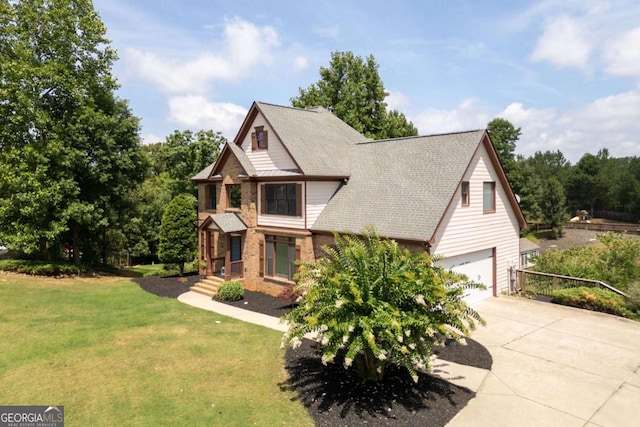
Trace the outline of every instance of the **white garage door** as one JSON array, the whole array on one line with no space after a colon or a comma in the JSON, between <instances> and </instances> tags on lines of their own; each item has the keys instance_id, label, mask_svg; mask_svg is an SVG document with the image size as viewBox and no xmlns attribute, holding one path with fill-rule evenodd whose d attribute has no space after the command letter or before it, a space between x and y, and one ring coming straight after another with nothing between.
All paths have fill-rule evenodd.
<instances>
[{"instance_id":1,"label":"white garage door","mask_svg":"<svg viewBox=\"0 0 640 427\"><path fill-rule=\"evenodd\" d=\"M467 275L470 280L484 284L487 288L486 290L476 289L472 289L465 291L464 299L467 303L472 304L490 297L494 295L494 268L493 249L488 249L457 256L443 259L440 264L446 268Z\"/></svg>"}]
</instances>

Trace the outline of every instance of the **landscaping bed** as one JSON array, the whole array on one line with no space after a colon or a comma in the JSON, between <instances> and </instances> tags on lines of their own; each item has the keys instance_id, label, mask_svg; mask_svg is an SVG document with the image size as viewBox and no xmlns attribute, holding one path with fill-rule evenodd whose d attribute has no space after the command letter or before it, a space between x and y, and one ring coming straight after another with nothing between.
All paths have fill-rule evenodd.
<instances>
[{"instance_id":1,"label":"landscaping bed","mask_svg":"<svg viewBox=\"0 0 640 427\"><path fill-rule=\"evenodd\" d=\"M305 339L301 347L294 350L289 348L285 354L285 367L289 373L289 381L279 386L284 390L295 390L318 426L362 425L381 426L391 425L424 426L444 426L476 395L471 390L451 384L446 381L424 374L419 375L420 379L416 385L404 370L390 367L385 380L379 383L363 383L352 370L345 370L341 363L322 365L314 342ZM453 345L434 348L435 354L443 360L490 370L493 361L487 349L472 339L467 339L467 345ZM259 292L245 291L243 300L223 303L273 316L280 317L291 309L291 301L276 298ZM161 297L176 297L187 290L200 276L188 277L186 283L180 283L176 277L148 277L133 279L145 290Z\"/></svg>"}]
</instances>

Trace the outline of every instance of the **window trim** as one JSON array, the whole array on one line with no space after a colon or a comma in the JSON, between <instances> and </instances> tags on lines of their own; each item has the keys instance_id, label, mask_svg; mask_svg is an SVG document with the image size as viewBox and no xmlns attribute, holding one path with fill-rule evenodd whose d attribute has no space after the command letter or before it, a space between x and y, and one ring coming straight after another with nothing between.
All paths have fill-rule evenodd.
<instances>
[{"instance_id":1,"label":"window trim","mask_svg":"<svg viewBox=\"0 0 640 427\"><path fill-rule=\"evenodd\" d=\"M251 141L252 151L267 150L268 148L268 131L264 129L264 126L256 126L251 134ZM262 139L259 138L259 135L262 135ZM260 143L260 142L262 142L262 147Z\"/></svg>"},{"instance_id":2,"label":"window trim","mask_svg":"<svg viewBox=\"0 0 640 427\"><path fill-rule=\"evenodd\" d=\"M302 184L298 183L267 183L260 185L260 215L274 215L290 217L302 217ZM295 211L293 214L289 213L281 213L277 212L277 207L275 213L267 212L267 186L289 186L294 184L295 188ZM274 187L274 195L277 191ZM284 191L288 195L288 189Z\"/></svg>"},{"instance_id":3,"label":"window trim","mask_svg":"<svg viewBox=\"0 0 640 427\"><path fill-rule=\"evenodd\" d=\"M470 185L469 181L462 181L461 184L461 205L462 207L466 207L470 206ZM466 190L465 192L465 188L466 186Z\"/></svg>"},{"instance_id":4,"label":"window trim","mask_svg":"<svg viewBox=\"0 0 640 427\"><path fill-rule=\"evenodd\" d=\"M483 213L496 213L496 188L495 181L484 181L483 184ZM486 199L487 195L486 190L487 185L490 185L491 197L491 203L492 205L490 209L487 209L486 203Z\"/></svg>"},{"instance_id":5,"label":"window trim","mask_svg":"<svg viewBox=\"0 0 640 427\"><path fill-rule=\"evenodd\" d=\"M296 244L296 238L277 235L265 235L263 240L260 241L260 266L259 270L260 276L271 280L289 282L295 282L294 277L298 270L298 263L300 259L300 246ZM277 256L277 244L287 244L287 260L288 270L287 277L280 276L277 272L278 259ZM270 258L269 250L273 251ZM289 257L293 253L293 260ZM270 270L272 274L267 274ZM271 265L267 264L271 261Z\"/></svg>"}]
</instances>

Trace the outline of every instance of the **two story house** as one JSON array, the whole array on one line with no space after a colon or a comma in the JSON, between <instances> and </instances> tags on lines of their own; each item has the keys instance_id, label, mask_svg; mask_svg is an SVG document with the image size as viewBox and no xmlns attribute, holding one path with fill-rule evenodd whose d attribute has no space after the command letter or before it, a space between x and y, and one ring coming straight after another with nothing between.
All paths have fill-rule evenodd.
<instances>
[{"instance_id":1,"label":"two story house","mask_svg":"<svg viewBox=\"0 0 640 427\"><path fill-rule=\"evenodd\" d=\"M391 238L413 251L425 251L442 256L441 265L463 273L487 286L487 290L475 292L467 297L471 303L509 289L508 269L519 262L519 229L525 226L525 220L498 160L488 134L485 130L374 141L363 136L322 107L299 109L256 102L251 107L235 139L225 145L217 161L192 178L198 185L199 215L199 252L202 274L212 278L241 280L247 289L278 295L286 285L293 283L297 260L312 261L323 256L322 246L334 244L332 233L358 233L365 225L373 225L383 237Z\"/></svg>"}]
</instances>

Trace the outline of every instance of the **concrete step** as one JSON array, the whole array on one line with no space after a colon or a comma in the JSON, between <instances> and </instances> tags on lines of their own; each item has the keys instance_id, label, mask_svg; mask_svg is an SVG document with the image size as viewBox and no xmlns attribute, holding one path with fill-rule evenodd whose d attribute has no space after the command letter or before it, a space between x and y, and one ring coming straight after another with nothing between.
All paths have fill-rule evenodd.
<instances>
[{"instance_id":1,"label":"concrete step","mask_svg":"<svg viewBox=\"0 0 640 427\"><path fill-rule=\"evenodd\" d=\"M224 283L224 279L219 277L213 276L209 276L202 279L189 289L192 291L203 294L210 297L217 295L218 289L221 284Z\"/></svg>"}]
</instances>

